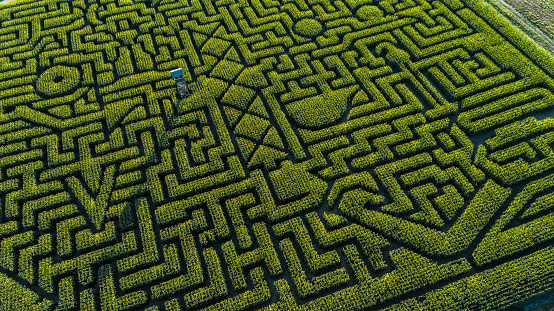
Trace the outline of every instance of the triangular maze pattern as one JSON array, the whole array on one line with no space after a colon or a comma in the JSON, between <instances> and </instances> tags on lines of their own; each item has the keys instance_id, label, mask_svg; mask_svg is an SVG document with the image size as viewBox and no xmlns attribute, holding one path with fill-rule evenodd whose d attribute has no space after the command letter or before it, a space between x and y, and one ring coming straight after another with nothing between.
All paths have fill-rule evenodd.
<instances>
[{"instance_id":1,"label":"triangular maze pattern","mask_svg":"<svg viewBox=\"0 0 554 311\"><path fill-rule=\"evenodd\" d=\"M432 310L497 310L552 287L554 221L554 58L538 48L480 1L468 0L298 0L160 0L20 0L0 5L0 278L6 290L0 290L0 308L43 310ZM181 67L192 95L180 101L175 98L175 83L168 71Z\"/></svg>"}]
</instances>

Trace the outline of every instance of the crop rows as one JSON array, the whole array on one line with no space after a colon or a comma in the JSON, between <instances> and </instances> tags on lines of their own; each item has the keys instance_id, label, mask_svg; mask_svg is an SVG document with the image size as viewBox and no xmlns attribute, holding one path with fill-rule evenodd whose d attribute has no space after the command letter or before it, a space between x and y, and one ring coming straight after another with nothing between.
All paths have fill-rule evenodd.
<instances>
[{"instance_id":1,"label":"crop rows","mask_svg":"<svg viewBox=\"0 0 554 311\"><path fill-rule=\"evenodd\" d=\"M0 5L0 310L285 310L498 310L553 287L554 179L554 59L481 2L470 0L293 1L285 0L160 0L21 0ZM192 96L177 101L170 70L181 67Z\"/></svg>"}]
</instances>

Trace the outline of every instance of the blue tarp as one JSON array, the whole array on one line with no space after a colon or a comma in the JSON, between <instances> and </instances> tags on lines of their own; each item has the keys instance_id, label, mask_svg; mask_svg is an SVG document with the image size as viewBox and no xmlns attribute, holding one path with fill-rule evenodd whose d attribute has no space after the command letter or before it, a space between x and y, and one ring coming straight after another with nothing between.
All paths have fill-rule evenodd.
<instances>
[{"instance_id":1,"label":"blue tarp","mask_svg":"<svg viewBox=\"0 0 554 311\"><path fill-rule=\"evenodd\" d=\"M176 78L184 75L182 68L179 68L171 71L172 78Z\"/></svg>"}]
</instances>

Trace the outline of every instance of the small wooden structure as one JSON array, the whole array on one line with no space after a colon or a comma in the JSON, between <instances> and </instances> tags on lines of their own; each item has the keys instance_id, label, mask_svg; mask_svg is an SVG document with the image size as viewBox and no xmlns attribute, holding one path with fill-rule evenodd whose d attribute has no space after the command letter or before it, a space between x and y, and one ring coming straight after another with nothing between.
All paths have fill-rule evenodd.
<instances>
[{"instance_id":1,"label":"small wooden structure","mask_svg":"<svg viewBox=\"0 0 554 311\"><path fill-rule=\"evenodd\" d=\"M183 76L183 72L182 68L178 68L178 69L173 70L172 69L171 74L176 83L178 98L182 98L190 96L190 92L189 91L186 83Z\"/></svg>"}]
</instances>

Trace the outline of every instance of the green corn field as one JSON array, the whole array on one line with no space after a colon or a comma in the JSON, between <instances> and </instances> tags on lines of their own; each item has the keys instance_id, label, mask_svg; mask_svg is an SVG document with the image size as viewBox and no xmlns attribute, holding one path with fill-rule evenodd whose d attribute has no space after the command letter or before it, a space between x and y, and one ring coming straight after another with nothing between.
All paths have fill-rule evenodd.
<instances>
[{"instance_id":1,"label":"green corn field","mask_svg":"<svg viewBox=\"0 0 554 311\"><path fill-rule=\"evenodd\" d=\"M406 310L503 310L537 303L554 285L554 55L512 24L511 16L486 0L12 0L0 2L0 311L234 310ZM545 21L554 14L554 2L524 0L515 9L533 8L524 15L547 35L554 38L553 28ZM190 96L178 97L175 81L170 72L181 67Z\"/></svg>"}]
</instances>

